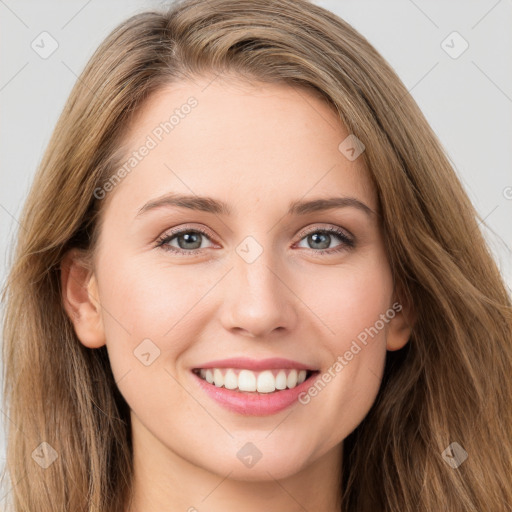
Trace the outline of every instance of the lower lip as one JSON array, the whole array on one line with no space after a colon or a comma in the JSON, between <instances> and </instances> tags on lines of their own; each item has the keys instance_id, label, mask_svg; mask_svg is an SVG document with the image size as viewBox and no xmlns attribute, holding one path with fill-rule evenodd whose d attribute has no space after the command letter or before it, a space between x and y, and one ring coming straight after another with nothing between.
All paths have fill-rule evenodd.
<instances>
[{"instance_id":1,"label":"lower lip","mask_svg":"<svg viewBox=\"0 0 512 512\"><path fill-rule=\"evenodd\" d=\"M192 372L202 390L204 390L208 395L222 406L229 410L245 416L264 416L274 414L288 408L298 400L298 396L312 385L320 373L315 373L309 378L299 385L294 388L270 393L251 393L229 390L223 387L216 387Z\"/></svg>"}]
</instances>

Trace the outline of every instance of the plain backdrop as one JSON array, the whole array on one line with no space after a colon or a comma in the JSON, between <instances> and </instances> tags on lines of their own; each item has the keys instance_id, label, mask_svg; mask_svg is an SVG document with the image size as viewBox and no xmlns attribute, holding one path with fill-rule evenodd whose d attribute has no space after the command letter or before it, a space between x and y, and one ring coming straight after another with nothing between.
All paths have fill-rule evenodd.
<instances>
[{"instance_id":1,"label":"plain backdrop","mask_svg":"<svg viewBox=\"0 0 512 512\"><path fill-rule=\"evenodd\" d=\"M470 197L484 221L481 226L510 289L512 285L512 165L512 0L467 0L461 1L421 0L333 0L315 2L339 15L361 32L391 64L417 102L444 146ZM3 286L10 261L10 252L19 226L18 219L34 174L71 88L93 51L115 26L128 16L149 8L158 8L168 2L159 1L111 0L0 0L0 96L1 112L0 135L1 154L0 219L0 282ZM4 431L0 429L0 463L3 467L5 448ZM49 57L43 58L39 53L53 49L52 45L59 45ZM2 429L10 421L1 408ZM5 492L0 495L1 508Z\"/></svg>"}]
</instances>

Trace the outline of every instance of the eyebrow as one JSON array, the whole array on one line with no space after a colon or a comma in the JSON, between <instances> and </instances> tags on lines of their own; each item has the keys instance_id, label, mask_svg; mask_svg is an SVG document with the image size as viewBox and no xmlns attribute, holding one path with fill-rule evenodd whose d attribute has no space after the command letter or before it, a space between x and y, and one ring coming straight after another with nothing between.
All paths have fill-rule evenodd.
<instances>
[{"instance_id":1,"label":"eyebrow","mask_svg":"<svg viewBox=\"0 0 512 512\"><path fill-rule=\"evenodd\" d=\"M148 211L163 207L180 207L215 214L230 216L232 211L228 204L222 201L209 197L190 195L175 194L171 193L146 203L138 212L136 218ZM369 216L376 215L374 211L364 203L353 197L340 196L340 197L321 198L305 201L301 200L293 201L289 204L287 215L306 215L312 213L338 208L352 207L362 211Z\"/></svg>"}]
</instances>

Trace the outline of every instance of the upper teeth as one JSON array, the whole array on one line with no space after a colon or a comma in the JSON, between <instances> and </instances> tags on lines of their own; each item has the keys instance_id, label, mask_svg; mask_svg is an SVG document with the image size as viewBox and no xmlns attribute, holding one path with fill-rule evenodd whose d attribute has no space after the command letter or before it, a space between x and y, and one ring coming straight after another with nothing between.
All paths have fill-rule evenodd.
<instances>
[{"instance_id":1,"label":"upper teeth","mask_svg":"<svg viewBox=\"0 0 512 512\"><path fill-rule=\"evenodd\" d=\"M307 372L304 370L297 371L296 369L269 370L265 370L261 372L255 372L245 369L227 369L214 368L210 369L201 369L198 374L208 382L218 387L225 387L226 389L250 392L270 393L276 390L283 390L287 388L293 388L305 381Z\"/></svg>"}]
</instances>

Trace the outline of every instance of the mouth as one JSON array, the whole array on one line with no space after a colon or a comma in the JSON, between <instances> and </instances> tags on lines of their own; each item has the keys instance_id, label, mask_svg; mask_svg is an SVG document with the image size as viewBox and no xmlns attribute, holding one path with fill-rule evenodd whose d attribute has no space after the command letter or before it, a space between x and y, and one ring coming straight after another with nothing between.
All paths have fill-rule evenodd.
<instances>
[{"instance_id":1,"label":"mouth","mask_svg":"<svg viewBox=\"0 0 512 512\"><path fill-rule=\"evenodd\" d=\"M284 391L296 388L319 373L319 370L287 368L274 368L257 371L241 368L195 368L191 371L204 381L218 388L224 388L228 390L245 394L275 394Z\"/></svg>"}]
</instances>

